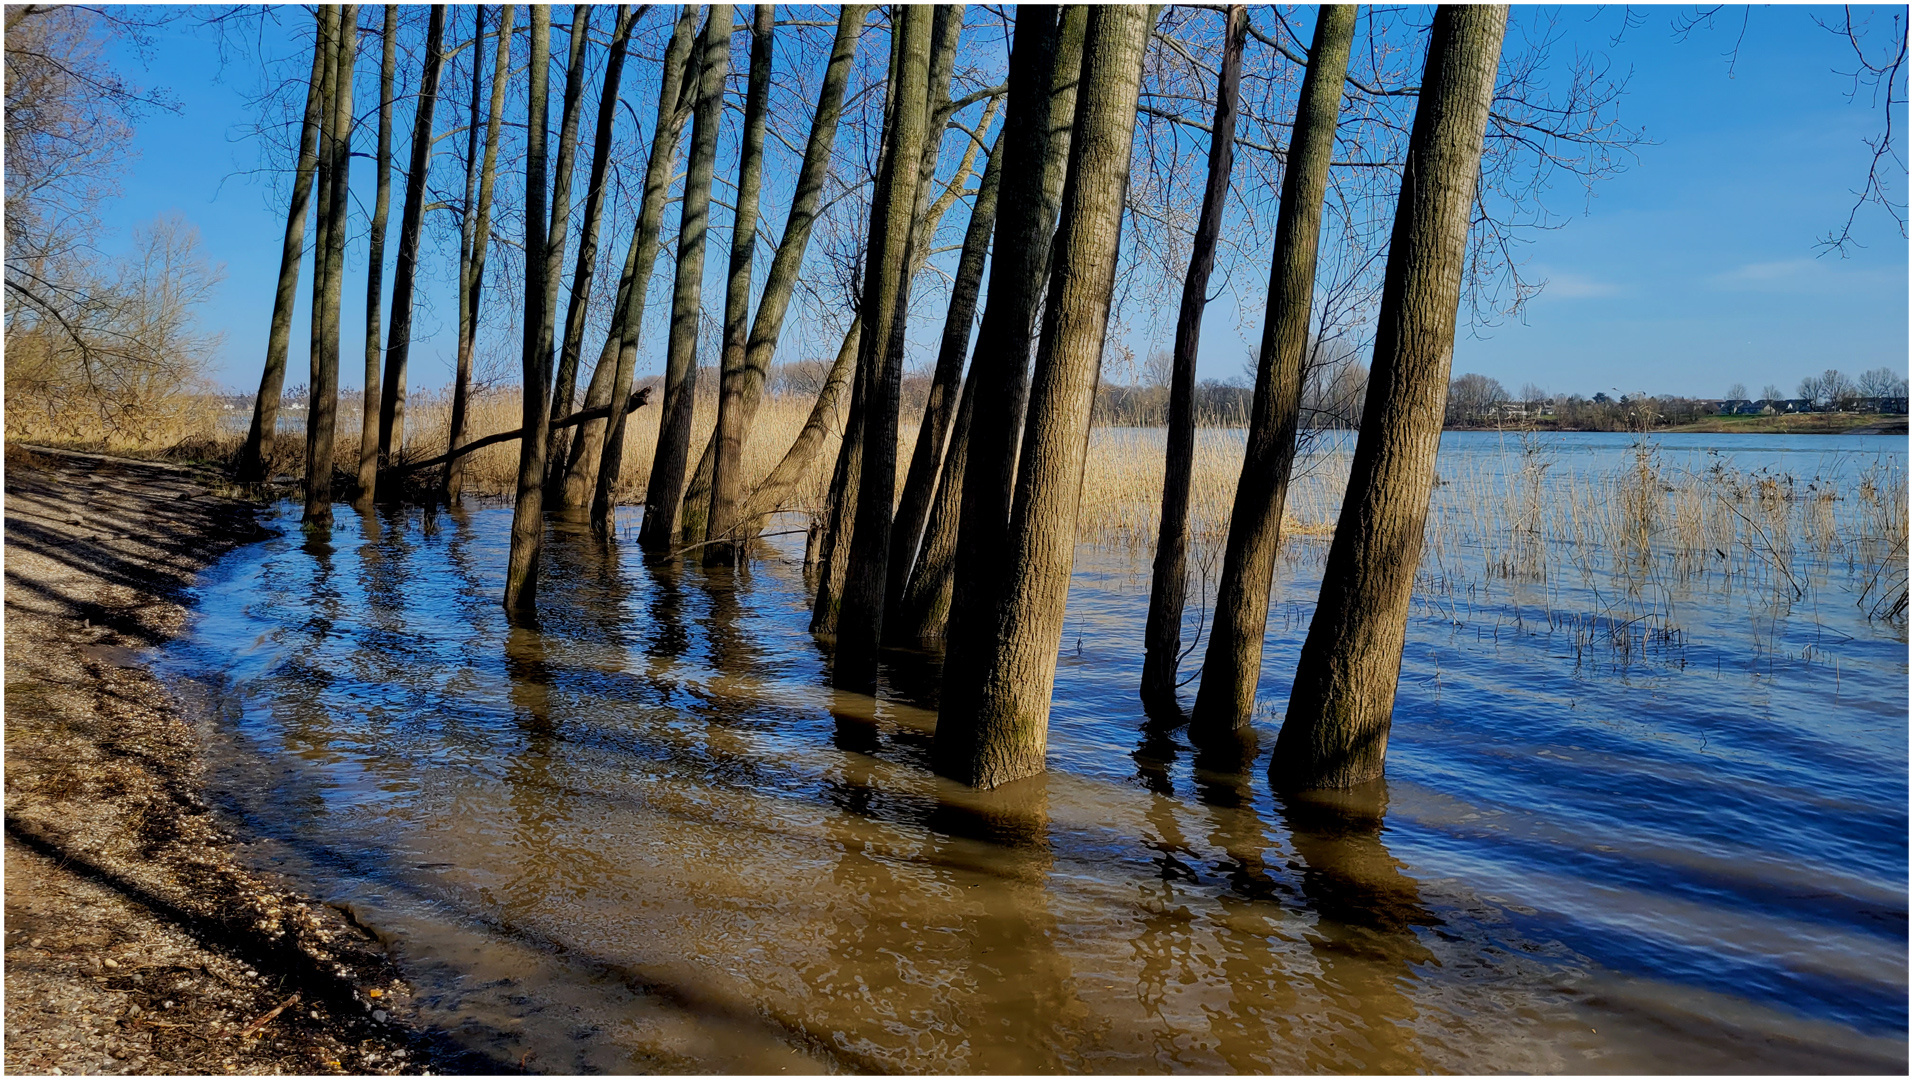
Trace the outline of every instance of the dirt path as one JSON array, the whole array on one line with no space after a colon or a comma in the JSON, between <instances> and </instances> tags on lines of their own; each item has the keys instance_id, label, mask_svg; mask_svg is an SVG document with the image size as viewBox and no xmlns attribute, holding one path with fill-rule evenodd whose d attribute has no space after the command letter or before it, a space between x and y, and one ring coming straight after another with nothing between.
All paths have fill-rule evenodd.
<instances>
[{"instance_id":1,"label":"dirt path","mask_svg":"<svg viewBox=\"0 0 1913 1080\"><path fill-rule=\"evenodd\" d=\"M195 731L143 662L144 651L178 633L186 616L180 593L198 571L235 546L261 537L252 504L218 494L215 479L187 468L8 447L5 474L5 1070L14 1073L386 1073L499 1067L437 1054L438 1042L403 1027L409 996L378 944L339 913L239 864L234 845L201 798L201 767Z\"/></svg>"}]
</instances>

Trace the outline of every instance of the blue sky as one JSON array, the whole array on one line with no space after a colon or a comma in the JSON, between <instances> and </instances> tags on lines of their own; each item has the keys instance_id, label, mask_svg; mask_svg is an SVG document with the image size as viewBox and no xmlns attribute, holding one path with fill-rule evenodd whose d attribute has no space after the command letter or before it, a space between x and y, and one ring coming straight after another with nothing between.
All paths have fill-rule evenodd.
<instances>
[{"instance_id":1,"label":"blue sky","mask_svg":"<svg viewBox=\"0 0 1913 1080\"><path fill-rule=\"evenodd\" d=\"M1568 46L1598 51L1632 73L1620 117L1652 140L1620 176L1603 182L1584 207L1580 190L1557 189L1548 206L1566 220L1525 247L1526 274L1550 282L1519 319L1462 333L1453 371L1491 374L1513 390L1530 381L1554 391L1614 390L1718 396L1732 383L1793 387L1802 375L1832 366L1851 372L1884 365L1905 370L1908 356L1908 248L1890 217L1876 206L1862 209L1856 234L1865 245L1846 258L1818 253L1816 240L1845 221L1882 116L1868 101L1848 102L1841 72L1852 65L1844 43L1812 23L1809 8L1754 9L1730 71L1727 53L1741 33L1737 9L1681 42L1668 27L1673 8L1654 8L1615 45L1621 9L1565 9L1559 22ZM208 35L180 25L161 34L149 68L124 61L147 84L169 88L183 106L178 114L156 114L141 123L123 197L108 208L104 249L118 250L134 225L177 211L199 228L208 256L226 267L226 278L202 320L226 335L213 380L246 391L257 386L284 222L278 199L257 175L258 147L242 138L249 74L219 78L218 49ZM1201 377L1236 378L1260 326L1218 301L1205 324ZM414 387L442 386L451 376L450 302L428 283L412 377ZM344 342L362 341L363 265L348 272ZM348 345L341 367L344 385L356 386L357 351ZM290 383L304 380L303 335L296 333ZM914 365L929 362L935 328L923 334ZM713 243L726 243L727 212L716 211ZM628 93L648 124L648 96ZM766 208L768 228L781 229L781 212ZM397 138L403 143L410 123L401 116ZM662 365L649 349L640 364ZM1159 342L1131 341L1139 353ZM371 172L358 163L355 182Z\"/></svg>"}]
</instances>

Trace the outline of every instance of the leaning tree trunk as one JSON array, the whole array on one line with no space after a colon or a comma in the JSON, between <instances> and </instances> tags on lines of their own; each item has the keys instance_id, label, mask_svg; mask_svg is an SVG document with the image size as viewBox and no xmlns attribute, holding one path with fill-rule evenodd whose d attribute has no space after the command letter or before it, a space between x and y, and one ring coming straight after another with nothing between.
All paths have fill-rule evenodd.
<instances>
[{"instance_id":1,"label":"leaning tree trunk","mask_svg":"<svg viewBox=\"0 0 1913 1080\"><path fill-rule=\"evenodd\" d=\"M806 421L791 446L763 482L756 487L745 502L744 517L753 522L787 508L790 498L804 478L809 474L836 424L838 405L845 387L850 384L861 335L861 319L854 317L841 343L839 352L828 372Z\"/></svg>"},{"instance_id":2,"label":"leaning tree trunk","mask_svg":"<svg viewBox=\"0 0 1913 1080\"><path fill-rule=\"evenodd\" d=\"M989 289L969 375L976 387L961 475L943 481L959 483L957 533L947 625L943 712L961 704L984 672L986 636L994 631L1018 433L1022 423L1029 352L1052 249L1052 237L1070 145L1087 12L1081 5L1059 10L1030 6L1019 8L1001 152L1005 154ZM953 763L949 776L968 766Z\"/></svg>"},{"instance_id":3,"label":"leaning tree trunk","mask_svg":"<svg viewBox=\"0 0 1913 1080\"><path fill-rule=\"evenodd\" d=\"M984 268L995 221L1002 157L1000 140L993 146L969 221L945 319L937 363L893 527L886 601L886 624L898 614L930 513L944 451L956 412Z\"/></svg>"},{"instance_id":4,"label":"leaning tree trunk","mask_svg":"<svg viewBox=\"0 0 1913 1080\"><path fill-rule=\"evenodd\" d=\"M752 262L762 175L763 146L773 55L773 4L758 4L754 13L751 56L732 234L717 419L713 434L728 499L712 498L704 537L703 561L708 565L735 563L742 540L733 534L738 482L736 475L742 452L742 400L746 378Z\"/></svg>"},{"instance_id":5,"label":"leaning tree trunk","mask_svg":"<svg viewBox=\"0 0 1913 1080\"><path fill-rule=\"evenodd\" d=\"M882 614L883 571L894 504L896 438L901 379L901 329L907 313L911 235L915 222L929 120L924 92L930 66L932 7L902 7L895 81L890 85L891 119L885 138L886 151L873 193L860 310L864 327L856 370L862 403L856 483L846 486L841 521L850 521L848 533L840 532L833 545L849 549L841 597L832 596L827 582L819 589L812 631L838 635L832 679L839 686L863 686L873 674Z\"/></svg>"},{"instance_id":6,"label":"leaning tree trunk","mask_svg":"<svg viewBox=\"0 0 1913 1080\"><path fill-rule=\"evenodd\" d=\"M362 396L360 453L357 477L357 498L368 501L375 497L378 460L379 377L382 346L380 328L385 234L389 210L393 87L396 67L396 5L386 4L383 13L379 118L376 165L377 173L376 194L368 252L367 297L365 336L365 367Z\"/></svg>"},{"instance_id":7,"label":"leaning tree trunk","mask_svg":"<svg viewBox=\"0 0 1913 1080\"><path fill-rule=\"evenodd\" d=\"M710 488L708 520L730 522L712 535L721 535L727 529L747 534L755 531L756 516L744 513L741 462L805 254L818 214L842 113L844 97L861 30L872 4L851 4L840 7L837 31L820 90L811 128L782 235L771 262L752 323L733 413L722 413L687 491L684 515L687 534L691 532L691 516L701 488Z\"/></svg>"},{"instance_id":8,"label":"leaning tree trunk","mask_svg":"<svg viewBox=\"0 0 1913 1080\"><path fill-rule=\"evenodd\" d=\"M919 648L931 648L942 643L951 601L963 477L968 457L970 423L975 411L975 381L966 377L942 467L936 475L936 488L915 562L893 612L886 619L886 637L895 644Z\"/></svg>"},{"instance_id":9,"label":"leaning tree trunk","mask_svg":"<svg viewBox=\"0 0 1913 1080\"><path fill-rule=\"evenodd\" d=\"M664 57L654 134L639 217L635 225L618 324L618 342L606 345L613 358L612 392L605 400L617 400L628 394L635 374L637 343L641 335L649 280L658 253L661 222L684 122L697 103L699 75L692 49L698 9L691 5L683 8ZM606 425L585 425L566 486L576 482L591 493L590 518L595 533L608 536L612 522L612 506L621 471L625 432L623 418L615 417Z\"/></svg>"},{"instance_id":10,"label":"leaning tree trunk","mask_svg":"<svg viewBox=\"0 0 1913 1080\"><path fill-rule=\"evenodd\" d=\"M424 65L415 115L412 145L393 288L392 324L388 339L379 417L381 461L389 465L402 448L407 371L412 332L414 289L427 174L434 145L432 130L438 83L443 61L442 39L445 21L445 5L434 4L429 17Z\"/></svg>"},{"instance_id":11,"label":"leaning tree trunk","mask_svg":"<svg viewBox=\"0 0 1913 1080\"><path fill-rule=\"evenodd\" d=\"M460 326L456 373L443 486L447 502L457 503L462 493L463 457L456 452L464 444L475 344L490 231L490 215L509 66L509 45L516 9L508 3L501 8L490 99L485 120L485 143L483 163L479 170L477 205L461 271ZM479 121L478 115L483 27L483 6L479 4L475 23L473 93L467 153L467 207L469 212L472 162L477 152L475 140Z\"/></svg>"},{"instance_id":12,"label":"leaning tree trunk","mask_svg":"<svg viewBox=\"0 0 1913 1080\"><path fill-rule=\"evenodd\" d=\"M725 79L728 69L732 5L711 5L700 44L700 77L686 181L682 199L676 275L659 434L647 488L645 512L639 535L639 545L650 551L668 551L674 540L688 454L697 370L697 348L705 241Z\"/></svg>"},{"instance_id":13,"label":"leaning tree trunk","mask_svg":"<svg viewBox=\"0 0 1913 1080\"><path fill-rule=\"evenodd\" d=\"M935 747L937 771L970 786L993 787L1043 771L1049 705L1073 560L1087 438L1113 290L1144 54L1157 8L1126 5L1094 8L1085 31L1077 116L1034 375L1007 542L998 620L976 652L987 658L980 682L952 708L951 681L946 678Z\"/></svg>"},{"instance_id":14,"label":"leaning tree trunk","mask_svg":"<svg viewBox=\"0 0 1913 1080\"><path fill-rule=\"evenodd\" d=\"M1193 464L1195 376L1202 322L1232 167L1242 55L1247 32L1247 7L1237 4L1226 8L1226 42L1217 88L1206 187L1184 284L1175 335L1166 443L1166 461L1150 601L1145 626L1141 697L1150 712L1179 713L1176 696L1182 618L1187 594L1188 505Z\"/></svg>"},{"instance_id":15,"label":"leaning tree trunk","mask_svg":"<svg viewBox=\"0 0 1913 1080\"><path fill-rule=\"evenodd\" d=\"M310 393L307 423L306 500L302 521L316 527L329 525L332 519L331 498L337 408L340 338L339 322L342 289L352 115L352 82L356 45L356 5L343 5L340 9L328 136L331 147L330 172L326 187L324 247L314 255L326 263L322 279L323 295L315 298L314 309L319 341L311 360Z\"/></svg>"},{"instance_id":16,"label":"leaning tree trunk","mask_svg":"<svg viewBox=\"0 0 1913 1080\"><path fill-rule=\"evenodd\" d=\"M530 18L527 123L524 263L525 279L522 361L523 431L503 604L512 618L529 621L534 618L544 525L542 507L543 481L549 420L546 402L550 384L550 356L544 345L550 341L550 314L546 306L545 276L547 264L545 248L547 176L546 147L549 120L548 83L550 17L548 6L532 5Z\"/></svg>"},{"instance_id":17,"label":"leaning tree trunk","mask_svg":"<svg viewBox=\"0 0 1913 1080\"><path fill-rule=\"evenodd\" d=\"M573 18L568 34L569 52L561 118L560 136L554 174L551 181L551 218L545 243L547 265L544 277L546 292L545 309L554 323L550 337L540 343L541 354L550 355L555 348L557 297L563 278L563 264L570 226L572 177L574 169L580 106L585 79L584 61L591 7L584 4L573 5ZM565 386L561 407L555 376L550 394L550 419L554 424L569 413L571 386ZM548 429L547 466L555 459L552 453L561 435L556 427ZM549 467L543 483L550 489Z\"/></svg>"},{"instance_id":18,"label":"leaning tree trunk","mask_svg":"<svg viewBox=\"0 0 1913 1080\"><path fill-rule=\"evenodd\" d=\"M319 131L326 101L324 83L336 11L321 5L317 10L313 59L292 194L282 248L282 258L269 334L267 357L249 431L240 455L235 477L242 483L264 481L274 441L281 400L308 213L318 161Z\"/></svg>"},{"instance_id":19,"label":"leaning tree trunk","mask_svg":"<svg viewBox=\"0 0 1913 1080\"><path fill-rule=\"evenodd\" d=\"M1294 460L1323 206L1356 15L1353 5L1326 5L1320 8L1286 160L1263 335L1245 455L1235 497L1210 635L1190 726L1195 737L1232 731L1250 723L1260 672L1269 598L1288 484Z\"/></svg>"},{"instance_id":20,"label":"leaning tree trunk","mask_svg":"<svg viewBox=\"0 0 1913 1080\"><path fill-rule=\"evenodd\" d=\"M1342 511L1327 560L1318 606L1302 649L1289 706L1270 766L1271 782L1283 789L1346 788L1381 777L1411 598L1435 473L1471 216L1480 172L1482 150L1507 15L1506 6L1441 6L1435 15L1389 250L1367 399Z\"/></svg>"},{"instance_id":21,"label":"leaning tree trunk","mask_svg":"<svg viewBox=\"0 0 1913 1080\"><path fill-rule=\"evenodd\" d=\"M582 352L587 306L594 282L611 141L624 63L637 17L630 5L620 5L600 97L577 259L574 266L554 392L554 417L570 414ZM563 506L564 474L556 464L567 460L572 434L570 428L554 428L546 499Z\"/></svg>"}]
</instances>

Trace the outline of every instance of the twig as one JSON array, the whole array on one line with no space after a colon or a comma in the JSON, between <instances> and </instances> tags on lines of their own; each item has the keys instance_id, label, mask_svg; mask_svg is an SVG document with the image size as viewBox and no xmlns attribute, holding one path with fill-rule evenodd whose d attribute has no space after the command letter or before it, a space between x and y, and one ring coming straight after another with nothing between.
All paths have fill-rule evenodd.
<instances>
[{"instance_id":1,"label":"twig","mask_svg":"<svg viewBox=\"0 0 1913 1080\"><path fill-rule=\"evenodd\" d=\"M237 1041L242 1043L253 1037L267 1024L287 1009L298 1002L302 996L296 992L279 1005L247 1025L237 1036Z\"/></svg>"}]
</instances>

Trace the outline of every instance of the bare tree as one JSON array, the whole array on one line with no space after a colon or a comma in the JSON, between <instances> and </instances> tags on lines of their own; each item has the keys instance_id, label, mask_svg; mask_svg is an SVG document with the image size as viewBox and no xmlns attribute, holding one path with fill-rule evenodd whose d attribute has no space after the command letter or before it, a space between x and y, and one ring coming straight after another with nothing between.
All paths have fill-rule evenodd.
<instances>
[{"instance_id":1,"label":"bare tree","mask_svg":"<svg viewBox=\"0 0 1913 1080\"><path fill-rule=\"evenodd\" d=\"M385 237L390 201L390 181L393 87L396 71L397 5L388 4L383 7L381 67L376 159L376 192L368 252L367 294L360 450L357 477L357 497L367 501L375 495L378 463L379 390L382 344L380 331Z\"/></svg>"},{"instance_id":2,"label":"bare tree","mask_svg":"<svg viewBox=\"0 0 1913 1080\"><path fill-rule=\"evenodd\" d=\"M1323 206L1356 18L1353 5L1325 5L1317 10L1317 22L1288 151L1247 445L1232 511L1213 623L1192 721L1192 735L1205 738L1249 724L1260 673L1270 591L1288 486L1292 472L1303 396L1311 301L1314 294Z\"/></svg>"},{"instance_id":3,"label":"bare tree","mask_svg":"<svg viewBox=\"0 0 1913 1080\"><path fill-rule=\"evenodd\" d=\"M331 149L322 188L325 224L322 230L323 247L315 251L315 261L324 258L325 274L315 274L315 294L313 308L315 348L311 355L310 400L308 408L304 524L317 528L329 526L332 519L331 501L339 369L339 319L343 272L352 118L352 86L356 46L357 5L344 5L341 9L331 80L331 115L326 136Z\"/></svg>"},{"instance_id":4,"label":"bare tree","mask_svg":"<svg viewBox=\"0 0 1913 1080\"><path fill-rule=\"evenodd\" d=\"M548 83L550 15L546 5L530 6L528 123L526 153L524 314L522 360L523 431L503 605L513 619L534 619L544 525L542 501L549 418L546 399L550 385L550 313L546 306L546 254L547 136L549 124Z\"/></svg>"},{"instance_id":5,"label":"bare tree","mask_svg":"<svg viewBox=\"0 0 1913 1080\"><path fill-rule=\"evenodd\" d=\"M415 113L412 144L393 287L392 324L388 337L379 418L381 459L389 465L403 446L404 405L413 316L413 297L424 208L425 185L434 145L433 122L439 80L444 58L442 46L446 5L434 4L429 15L423 72Z\"/></svg>"},{"instance_id":6,"label":"bare tree","mask_svg":"<svg viewBox=\"0 0 1913 1080\"><path fill-rule=\"evenodd\" d=\"M728 68L732 5L711 5L699 47L700 84L694 113L690 157L681 208L675 285L664 390L657 446L647 488L644 518L638 540L647 550L664 551L672 546L683 492L697 370L697 351L704 250L725 78Z\"/></svg>"},{"instance_id":7,"label":"bare tree","mask_svg":"<svg viewBox=\"0 0 1913 1080\"><path fill-rule=\"evenodd\" d=\"M283 387L308 212L317 165L319 135L325 100L323 96L324 66L336 25L337 9L321 5L315 10L316 33L293 189L290 199L265 365L248 435L237 464L236 476L242 483L265 480L267 464L272 452ZM13 208L9 198L8 221L14 221ZM9 158L13 156L12 138L8 139Z\"/></svg>"},{"instance_id":8,"label":"bare tree","mask_svg":"<svg viewBox=\"0 0 1913 1080\"><path fill-rule=\"evenodd\" d=\"M1194 458L1194 390L1201 329L1234 157L1234 142L1243 50L1247 33L1247 10L1245 5L1230 5L1225 11L1227 44L1216 86L1207 183L1184 284L1175 335L1174 366L1170 389L1165 469L1151 592L1144 633L1145 655L1139 693L1149 710L1170 715L1181 711L1176 701L1177 669L1181 652L1181 626L1187 589L1188 509Z\"/></svg>"},{"instance_id":9,"label":"bare tree","mask_svg":"<svg viewBox=\"0 0 1913 1080\"><path fill-rule=\"evenodd\" d=\"M1157 8L1132 5L1093 8L1084 33L1078 107L1033 380L1001 575L1003 603L996 605L994 626L981 627L975 655L984 657L975 683L958 687L946 673L933 758L938 772L968 785L991 788L1044 770L1048 712L1074 549L1088 430L1114 286L1143 58Z\"/></svg>"},{"instance_id":10,"label":"bare tree","mask_svg":"<svg viewBox=\"0 0 1913 1080\"><path fill-rule=\"evenodd\" d=\"M1507 14L1506 6L1442 6L1435 14L1391 244L1366 407L1338 528L1329 552L1320 600L1303 647L1289 706L1270 766L1271 781L1281 789L1347 788L1381 776L1407 618L1432 487L1473 206Z\"/></svg>"}]
</instances>

